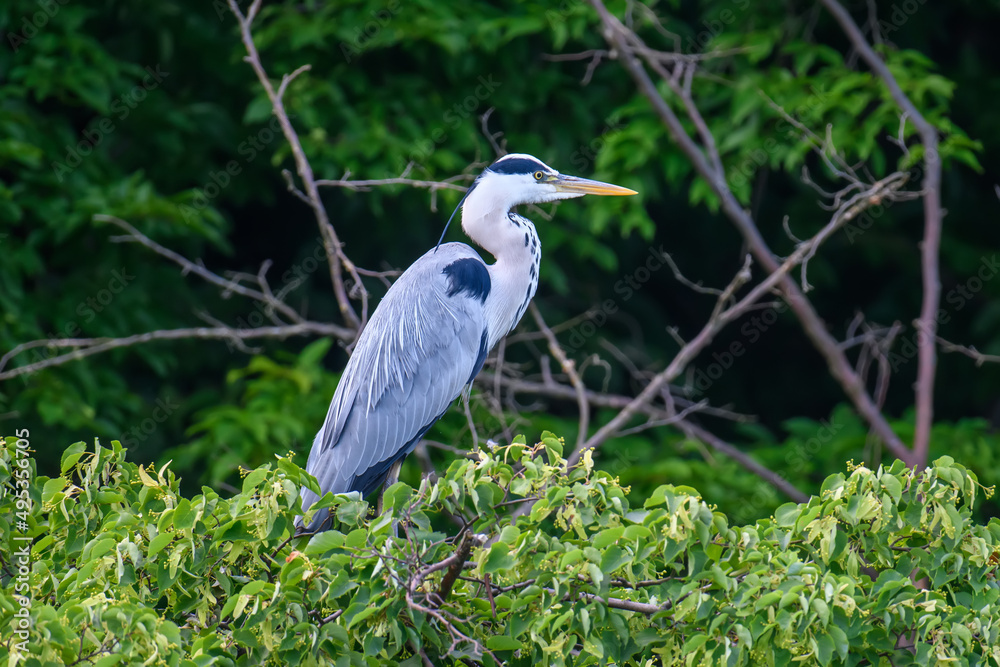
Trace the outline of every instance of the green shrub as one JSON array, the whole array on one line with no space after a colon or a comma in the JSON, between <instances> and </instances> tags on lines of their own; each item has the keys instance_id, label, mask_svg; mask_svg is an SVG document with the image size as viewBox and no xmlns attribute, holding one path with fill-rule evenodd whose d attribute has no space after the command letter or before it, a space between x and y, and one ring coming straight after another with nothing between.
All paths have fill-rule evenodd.
<instances>
[{"instance_id":1,"label":"green shrub","mask_svg":"<svg viewBox=\"0 0 1000 667\"><path fill-rule=\"evenodd\" d=\"M255 664L495 664L791 664L1000 664L1000 588L996 580L1000 549L1000 520L982 526L971 520L973 503L985 492L974 475L945 456L919 474L898 464L876 470L860 467L827 478L819 495L803 505L787 504L754 525L734 526L688 487L661 486L641 505L630 503L625 489L586 454L578 467L567 469L560 440L548 434L534 447L519 443L456 460L442 477L413 488L400 482L386 490L384 515L374 517L367 502L347 495L323 500L336 514L334 529L308 538L290 537L301 483L316 484L285 457L246 474L241 493L226 499L207 487L193 499L179 496L177 479L167 467L147 470L127 461L122 445L73 445L62 455L61 477L31 479L25 526L18 526L18 440L8 437L0 477L5 488L0 525L5 543L0 618L9 665L23 654L25 665L82 664L250 665ZM24 644L18 637L16 538L30 535L30 629Z\"/></svg>"}]
</instances>

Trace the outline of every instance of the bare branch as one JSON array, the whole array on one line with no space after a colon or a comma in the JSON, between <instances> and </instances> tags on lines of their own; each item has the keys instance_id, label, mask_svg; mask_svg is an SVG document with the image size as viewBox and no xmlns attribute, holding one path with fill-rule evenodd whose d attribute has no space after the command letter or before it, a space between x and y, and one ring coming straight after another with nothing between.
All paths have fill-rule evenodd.
<instances>
[{"instance_id":1,"label":"bare branch","mask_svg":"<svg viewBox=\"0 0 1000 667\"><path fill-rule=\"evenodd\" d=\"M305 64L296 69L292 73L283 75L281 84L280 84L276 94L277 98L281 101L288 86L296 77L305 72L311 70L311 65Z\"/></svg>"},{"instance_id":2,"label":"bare branch","mask_svg":"<svg viewBox=\"0 0 1000 667\"><path fill-rule=\"evenodd\" d=\"M918 340L918 378L916 384L916 421L912 454L907 460L912 466L923 466L927 462L931 426L933 418L933 403L936 368L936 351L937 313L940 302L939 252L942 229L942 212L940 196L941 170L937 132L902 90L888 67L869 44L853 19L838 0L821 0L823 4L839 23L854 47L872 70L885 83L890 95L907 118L912 120L924 145L924 176L922 190L924 201L924 236L920 247L923 278L923 297L918 327L925 335Z\"/></svg>"},{"instance_id":3,"label":"bare branch","mask_svg":"<svg viewBox=\"0 0 1000 667\"><path fill-rule=\"evenodd\" d=\"M788 272L814 255L818 247L843 225L869 206L880 200L881 193L901 184L901 178L895 174L873 186L869 196L846 202L827 224L810 240L800 244L792 254L738 302L730 307L725 307L736 291L750 279L749 268L749 255L744 266L718 298L713 313L696 337L684 345L668 366L654 377L637 397L591 437L582 448L578 447L569 458L570 463L576 463L584 448L599 446L622 428L636 412L639 406L654 400L662 386L678 377L684 369L714 338L717 333L730 322L746 313L781 282L786 281ZM838 354L843 356L843 352L835 341L833 345ZM851 374L858 377L851 367Z\"/></svg>"},{"instance_id":4,"label":"bare branch","mask_svg":"<svg viewBox=\"0 0 1000 667\"><path fill-rule=\"evenodd\" d=\"M587 438L589 422L589 403L586 397L586 389L579 375L576 370L574 362L568 358L552 330L548 327L536 305L532 302L529 307L536 324L545 336L548 342L550 352L559 362L564 372L567 376L576 393L579 417L577 447L581 447Z\"/></svg>"},{"instance_id":5,"label":"bare branch","mask_svg":"<svg viewBox=\"0 0 1000 667\"><path fill-rule=\"evenodd\" d=\"M450 190L465 192L468 188L452 181L463 179L471 179L472 175L457 175L443 181L430 181L401 177L381 179L357 180L348 180L344 178L336 180L321 179L316 181L316 185L322 187L338 187L356 191L368 191L375 187L398 185L402 185L434 191L441 190Z\"/></svg>"},{"instance_id":6,"label":"bare branch","mask_svg":"<svg viewBox=\"0 0 1000 667\"><path fill-rule=\"evenodd\" d=\"M288 117L283 104L282 97L289 83L309 67L303 66L284 76L279 91L275 90L262 64L252 36L251 26L261 6L261 0L255 0L246 15L242 13L236 0L228 0L229 7L239 22L242 41L247 52L244 60L250 64L269 98L274 113L291 148L299 175L305 188L305 194L315 215L323 240L329 264L332 284L341 314L350 327L360 332L367 320L367 292L361 289L362 313L360 319L351 303L345 287L342 271L345 267L356 284L362 283L353 263L343 251L342 245L330 221L317 189L311 166L305 154L297 134Z\"/></svg>"},{"instance_id":7,"label":"bare branch","mask_svg":"<svg viewBox=\"0 0 1000 667\"><path fill-rule=\"evenodd\" d=\"M262 338L275 338L280 339L303 335L332 336L343 339L351 333L342 326L307 321L285 326L261 327L250 329L236 329L227 327L199 328L187 328L155 331L119 338L47 339L33 341L18 345L0 359L0 381L74 361L113 349L133 346L159 340L205 339L240 341ZM83 348L5 371L6 364L17 355L29 350L42 347L70 347Z\"/></svg>"},{"instance_id":8,"label":"bare branch","mask_svg":"<svg viewBox=\"0 0 1000 667\"><path fill-rule=\"evenodd\" d=\"M182 267L183 274L192 273L211 283L223 288L223 297L226 298L232 292L265 303L270 308L281 313L294 322L303 322L304 320L295 310L275 298L266 287L264 292L245 287L234 280L221 277L203 266L195 263L154 241L139 231L129 223L114 216L99 214L92 217L95 221L111 223L125 230L129 235L125 237L114 237L113 241L133 241L141 244ZM348 340L354 335L348 332ZM261 283L263 288L267 283Z\"/></svg>"},{"instance_id":9,"label":"bare branch","mask_svg":"<svg viewBox=\"0 0 1000 667\"><path fill-rule=\"evenodd\" d=\"M941 344L943 352L951 353L954 352L962 354L974 360L977 367L981 367L985 363L1000 363L1000 355L992 355L981 353L973 346L963 346L952 343L938 336L936 340Z\"/></svg>"},{"instance_id":10,"label":"bare branch","mask_svg":"<svg viewBox=\"0 0 1000 667\"><path fill-rule=\"evenodd\" d=\"M562 400L575 401L578 396L574 387L554 382L544 383L509 377L484 371L477 377L477 381L485 386L503 387L513 394L523 393ZM599 392L587 389L584 394L589 404L595 407L619 409L626 407L634 398L629 396ZM754 416L734 412L720 407L705 405L698 411L704 415L708 415L743 423L755 422ZM670 415L661 408L657 408L647 404L639 407L638 412L652 418L665 419ZM676 396L672 399L686 409L696 403ZM457 453L466 454L466 450L451 449ZM446 447L438 442L433 446ZM500 389L494 389L498 394Z\"/></svg>"},{"instance_id":11,"label":"bare branch","mask_svg":"<svg viewBox=\"0 0 1000 667\"><path fill-rule=\"evenodd\" d=\"M723 292L715 288L709 288L702 286L700 282L696 283L685 277L670 255L667 253L662 253L661 256L668 265L676 279L684 285L696 292L709 295L720 296Z\"/></svg>"},{"instance_id":12,"label":"bare branch","mask_svg":"<svg viewBox=\"0 0 1000 667\"><path fill-rule=\"evenodd\" d=\"M438 607L446 601L449 596L454 584L471 555L473 547L481 545L483 541L482 537L466 531L458 548L453 555L441 563L447 563L447 570L441 581L437 594L437 601Z\"/></svg>"},{"instance_id":13,"label":"bare branch","mask_svg":"<svg viewBox=\"0 0 1000 667\"><path fill-rule=\"evenodd\" d=\"M577 60L588 58L590 59L585 73L580 83L585 86L591 81L594 73L602 60L610 55L607 50L599 49L594 49L576 54L543 54L543 59L555 62Z\"/></svg>"},{"instance_id":14,"label":"bare branch","mask_svg":"<svg viewBox=\"0 0 1000 667\"><path fill-rule=\"evenodd\" d=\"M507 154L506 147L506 143L503 137L504 133L502 131L492 132L489 129L489 120L496 107L490 107L480 116L481 128L482 132L489 142L494 151L495 156L498 158Z\"/></svg>"},{"instance_id":15,"label":"bare branch","mask_svg":"<svg viewBox=\"0 0 1000 667\"><path fill-rule=\"evenodd\" d=\"M783 493L794 502L801 503L808 501L808 495L800 491L784 478L756 461L751 457L731 444L724 441L703 428L685 420L680 420L676 425L689 437L701 441L736 461L747 470L757 475Z\"/></svg>"},{"instance_id":16,"label":"bare branch","mask_svg":"<svg viewBox=\"0 0 1000 667\"><path fill-rule=\"evenodd\" d=\"M619 61L634 79L640 91L649 101L683 152L687 155L695 169L709 184L720 201L721 207L743 236L755 258L769 272L778 271L779 264L750 215L742 206L685 129L677 114L663 99L639 60L632 54L639 53L644 46L639 38L608 12L601 0L591 0L605 27L604 34L611 46L619 52ZM870 423L895 456L909 462L913 461L913 454L894 432L871 398L845 355L819 315L792 279L782 273L779 284L791 308L802 324L803 328L817 349L826 359L832 375L840 384L863 418Z\"/></svg>"}]
</instances>

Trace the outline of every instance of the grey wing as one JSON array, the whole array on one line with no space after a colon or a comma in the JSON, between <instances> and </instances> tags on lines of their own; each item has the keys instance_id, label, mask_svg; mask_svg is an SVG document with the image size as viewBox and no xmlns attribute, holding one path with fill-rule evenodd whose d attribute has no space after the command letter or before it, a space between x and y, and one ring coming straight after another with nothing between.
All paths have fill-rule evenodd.
<instances>
[{"instance_id":1,"label":"grey wing","mask_svg":"<svg viewBox=\"0 0 1000 667\"><path fill-rule=\"evenodd\" d=\"M325 422L315 438L306 469L318 480L322 492L345 493L356 490L366 496L382 483L391 466L411 452L423 435L443 414L480 369L486 354L487 336L483 305L489 290L489 274L480 258L470 247L458 243L444 245L420 258L395 282L377 308L358 343L334 395ZM320 511L307 528L313 531L327 521L328 512ZM303 508L308 508L318 499L314 492L303 490ZM469 276L455 276L453 266L461 266ZM462 279L475 287L478 280L479 290L464 287Z\"/></svg>"}]
</instances>

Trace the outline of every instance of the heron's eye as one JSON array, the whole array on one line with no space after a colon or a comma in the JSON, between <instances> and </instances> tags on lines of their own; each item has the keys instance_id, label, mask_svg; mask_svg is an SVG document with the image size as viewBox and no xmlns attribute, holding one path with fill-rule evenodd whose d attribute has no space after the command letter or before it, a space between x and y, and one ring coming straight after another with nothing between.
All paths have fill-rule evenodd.
<instances>
[{"instance_id":1,"label":"heron's eye","mask_svg":"<svg viewBox=\"0 0 1000 667\"><path fill-rule=\"evenodd\" d=\"M534 174L534 178L539 181L542 180L543 176L543 172L537 170Z\"/></svg>"}]
</instances>

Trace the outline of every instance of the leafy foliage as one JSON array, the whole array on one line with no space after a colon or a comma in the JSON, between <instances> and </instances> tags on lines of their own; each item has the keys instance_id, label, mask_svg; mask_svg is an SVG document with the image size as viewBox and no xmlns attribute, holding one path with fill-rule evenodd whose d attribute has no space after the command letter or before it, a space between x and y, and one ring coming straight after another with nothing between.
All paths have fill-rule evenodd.
<instances>
[{"instance_id":1,"label":"leafy foliage","mask_svg":"<svg viewBox=\"0 0 1000 667\"><path fill-rule=\"evenodd\" d=\"M315 485L291 460L282 457L247 474L241 492L228 499L207 488L194 498L184 498L170 469L146 469L126 460L123 447L75 444L64 453L58 478L38 477L31 486L31 628L26 665L87 660L101 666L154 659L163 664L406 664L463 658L484 664L734 664L927 664L938 659L965 665L1000 663L1000 520L981 525L972 519L973 504L985 492L973 474L946 456L921 473L902 467L853 469L827 478L820 493L804 505L783 504L769 518L741 527L707 505L691 487L660 486L644 502L630 502L627 490L585 456L578 467L567 469L560 440L548 433L533 447L520 442L454 462L443 477L415 488L399 482L385 492L385 514L371 517L369 504L354 496L326 497L320 504L335 508L334 529L308 538L289 539L301 484ZM6 584L0 597L0 623L9 628L20 603ZM9 545L16 511L12 493L0 505L2 538ZM6 440L0 484L12 484L16 438ZM5 559L4 584L16 573ZM530 510L515 519L510 511L518 505Z\"/></svg>"}]
</instances>

